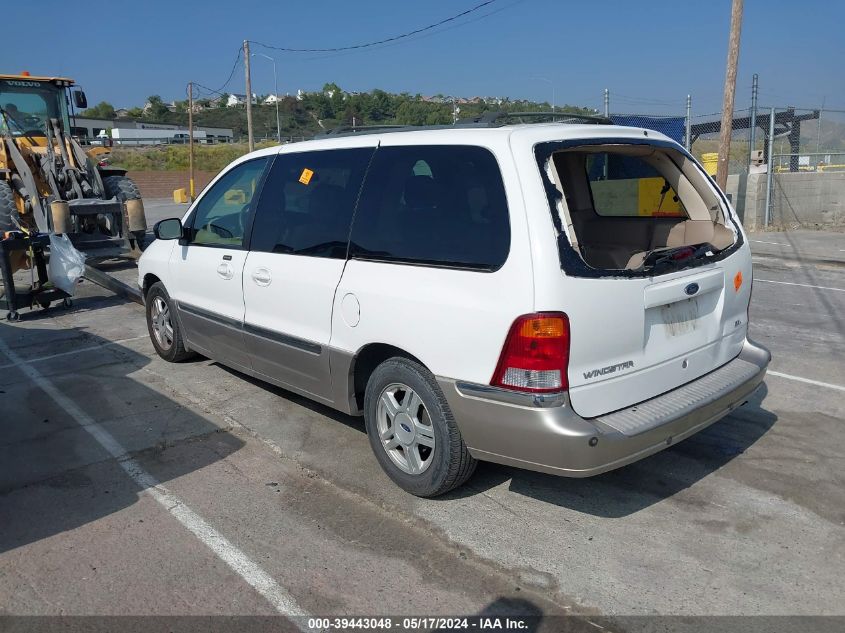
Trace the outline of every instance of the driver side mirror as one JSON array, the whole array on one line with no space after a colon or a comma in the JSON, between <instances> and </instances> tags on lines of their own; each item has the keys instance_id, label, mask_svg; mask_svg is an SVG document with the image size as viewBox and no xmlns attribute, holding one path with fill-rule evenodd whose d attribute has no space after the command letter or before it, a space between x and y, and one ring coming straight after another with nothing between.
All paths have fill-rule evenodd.
<instances>
[{"instance_id":1,"label":"driver side mirror","mask_svg":"<svg viewBox=\"0 0 845 633\"><path fill-rule=\"evenodd\" d=\"M182 239L184 233L182 224L180 219L176 218L172 218L159 221L154 226L153 231L156 239L167 240Z\"/></svg>"},{"instance_id":2,"label":"driver side mirror","mask_svg":"<svg viewBox=\"0 0 845 633\"><path fill-rule=\"evenodd\" d=\"M73 92L73 98L75 107L81 109L87 109L88 105L86 96L84 92L79 90Z\"/></svg>"}]
</instances>

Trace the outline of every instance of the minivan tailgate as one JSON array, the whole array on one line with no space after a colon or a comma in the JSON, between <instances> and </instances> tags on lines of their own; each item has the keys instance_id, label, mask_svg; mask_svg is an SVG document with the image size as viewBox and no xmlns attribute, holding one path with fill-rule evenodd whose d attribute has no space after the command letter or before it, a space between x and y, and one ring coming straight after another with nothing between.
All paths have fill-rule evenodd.
<instances>
[{"instance_id":1,"label":"minivan tailgate","mask_svg":"<svg viewBox=\"0 0 845 633\"><path fill-rule=\"evenodd\" d=\"M734 285L735 266L719 264L652 278L607 279L600 282L608 287L587 301L579 302L568 311L572 332L569 374L571 402L574 410L583 417L590 418L616 411L665 393L700 377L727 363L739 354L746 336L748 290Z\"/></svg>"}]
</instances>

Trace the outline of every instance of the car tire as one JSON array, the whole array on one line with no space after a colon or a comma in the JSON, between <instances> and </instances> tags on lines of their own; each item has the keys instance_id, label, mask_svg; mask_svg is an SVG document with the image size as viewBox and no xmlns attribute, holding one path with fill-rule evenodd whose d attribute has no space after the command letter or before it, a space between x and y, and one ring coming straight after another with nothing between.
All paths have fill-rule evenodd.
<instances>
[{"instance_id":1,"label":"car tire","mask_svg":"<svg viewBox=\"0 0 845 633\"><path fill-rule=\"evenodd\" d=\"M403 357L393 357L380 364L369 378L365 393L364 412L366 429L372 449L381 467L396 484L409 493L421 497L434 497L445 493L463 484L474 472L477 462L469 453L446 400L433 375L421 364Z\"/></svg>"},{"instance_id":2,"label":"car tire","mask_svg":"<svg viewBox=\"0 0 845 633\"><path fill-rule=\"evenodd\" d=\"M162 282L156 282L150 288L146 296L145 304L146 320L151 341L159 356L169 362L180 362L194 357L195 353L187 349L184 343L184 338L171 300Z\"/></svg>"}]
</instances>

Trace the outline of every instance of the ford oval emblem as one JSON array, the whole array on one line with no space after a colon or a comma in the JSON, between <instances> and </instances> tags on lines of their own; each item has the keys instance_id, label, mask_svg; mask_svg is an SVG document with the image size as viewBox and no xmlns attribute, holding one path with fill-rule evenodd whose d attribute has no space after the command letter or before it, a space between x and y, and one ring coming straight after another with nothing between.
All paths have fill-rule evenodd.
<instances>
[{"instance_id":1,"label":"ford oval emblem","mask_svg":"<svg viewBox=\"0 0 845 633\"><path fill-rule=\"evenodd\" d=\"M685 292L688 296L692 296L696 294L699 290L699 285L696 283L689 283L685 288Z\"/></svg>"},{"instance_id":2,"label":"ford oval emblem","mask_svg":"<svg viewBox=\"0 0 845 633\"><path fill-rule=\"evenodd\" d=\"M407 425L403 423L400 423L401 428L406 432L411 432L411 428Z\"/></svg>"}]
</instances>

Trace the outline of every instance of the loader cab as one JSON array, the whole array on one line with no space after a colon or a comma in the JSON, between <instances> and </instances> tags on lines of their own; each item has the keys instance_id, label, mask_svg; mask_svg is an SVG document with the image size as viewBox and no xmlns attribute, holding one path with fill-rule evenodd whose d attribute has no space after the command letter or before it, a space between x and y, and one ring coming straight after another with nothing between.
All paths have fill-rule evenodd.
<instances>
[{"instance_id":1,"label":"loader cab","mask_svg":"<svg viewBox=\"0 0 845 633\"><path fill-rule=\"evenodd\" d=\"M73 80L62 78L34 77L26 75L0 75L0 107L4 116L0 116L0 130L9 132L12 137L44 137L46 133L46 124L49 119L56 119L61 122L64 130L70 130L67 93L73 84ZM85 96L82 92L74 91L74 100L78 101L77 95Z\"/></svg>"}]
</instances>

